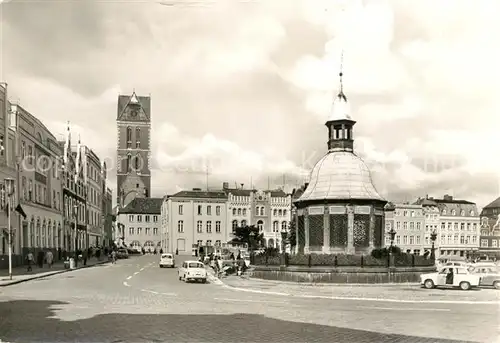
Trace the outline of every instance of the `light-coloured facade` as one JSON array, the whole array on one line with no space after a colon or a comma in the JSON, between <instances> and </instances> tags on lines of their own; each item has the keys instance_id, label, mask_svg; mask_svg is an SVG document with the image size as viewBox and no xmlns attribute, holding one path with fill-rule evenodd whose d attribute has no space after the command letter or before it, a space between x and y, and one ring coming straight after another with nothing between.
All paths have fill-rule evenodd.
<instances>
[{"instance_id":1,"label":"light-coloured facade","mask_svg":"<svg viewBox=\"0 0 500 343\"><path fill-rule=\"evenodd\" d=\"M13 204L16 204L19 197L19 190L16 163L16 155L15 132L16 134L15 119L11 124L10 105L8 101L7 84L0 84L0 190L2 193L2 202L0 206L0 235L1 239L0 250L0 268L8 268L8 218L6 210L7 200L4 191L4 180L8 178L15 179L16 187L13 197ZM14 212L12 212L11 223L14 260L14 265L22 263L21 249L22 245L22 237L19 232L21 218Z\"/></svg>"},{"instance_id":2,"label":"light-coloured facade","mask_svg":"<svg viewBox=\"0 0 500 343\"><path fill-rule=\"evenodd\" d=\"M19 171L20 185L20 202L28 218L22 220L22 234L23 250L29 250L50 249L55 250L63 246L63 218L62 213L63 209L62 200L61 174L59 173L60 159L63 154L63 150L55 138L42 122L18 105L11 105L11 112L15 116L18 131L20 167Z\"/></svg>"},{"instance_id":3,"label":"light-coloured facade","mask_svg":"<svg viewBox=\"0 0 500 343\"><path fill-rule=\"evenodd\" d=\"M98 156L87 146L82 146L81 150L84 166L84 180L87 190L86 204L87 232L87 246L96 246L102 244L104 233L104 226L102 210L103 188L102 187L103 180L102 165Z\"/></svg>"},{"instance_id":4,"label":"light-coloured facade","mask_svg":"<svg viewBox=\"0 0 500 343\"><path fill-rule=\"evenodd\" d=\"M227 183L223 183L223 191L225 191L228 197L228 221L231 226L231 232L238 226L252 225L258 227L263 234L265 247L272 247L281 248L281 230L287 230L291 219L291 195L286 193L282 190L260 190L230 189Z\"/></svg>"},{"instance_id":5,"label":"light-coloured facade","mask_svg":"<svg viewBox=\"0 0 500 343\"><path fill-rule=\"evenodd\" d=\"M161 214L162 198L135 198L125 208L120 209L117 220L118 222L117 227L119 231L116 235L130 248L139 251L143 249L146 251L152 252L156 249L158 252L161 248L162 235L161 232L161 222L160 218Z\"/></svg>"},{"instance_id":6,"label":"light-coloured facade","mask_svg":"<svg viewBox=\"0 0 500 343\"><path fill-rule=\"evenodd\" d=\"M425 224L425 216L422 206L409 204L395 204L395 208L391 217L386 219L386 229L388 222L393 221L391 225L396 232L394 244L400 248L404 252L419 255L423 255L425 251L425 232L424 228ZM386 246L390 245L388 234L385 239L385 244Z\"/></svg>"},{"instance_id":7,"label":"light-coloured facade","mask_svg":"<svg viewBox=\"0 0 500 343\"><path fill-rule=\"evenodd\" d=\"M480 227L480 218L476 204L465 200L455 200L451 195L446 195L441 199L427 197L423 199L416 201L424 207L429 207L426 213L431 215L429 222L425 224L429 226L429 231L434 230L435 221L437 217L439 221L437 232L437 238L435 242L436 249L436 257L445 257L452 256L466 258L476 255L479 247Z\"/></svg>"},{"instance_id":8,"label":"light-coloured facade","mask_svg":"<svg viewBox=\"0 0 500 343\"><path fill-rule=\"evenodd\" d=\"M194 189L191 191L182 191L167 197L163 200L162 215L164 218L162 230L164 233L162 241L165 243L166 251L174 253L177 252L181 255L192 255L194 250L203 245L208 245L219 246L230 240L230 234L228 217L227 194L222 191L203 191L200 189Z\"/></svg>"}]
</instances>

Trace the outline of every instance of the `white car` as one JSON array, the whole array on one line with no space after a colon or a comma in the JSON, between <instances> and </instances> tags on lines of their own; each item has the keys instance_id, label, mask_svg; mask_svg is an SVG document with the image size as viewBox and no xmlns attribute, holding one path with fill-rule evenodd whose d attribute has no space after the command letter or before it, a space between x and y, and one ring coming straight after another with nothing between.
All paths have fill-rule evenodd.
<instances>
[{"instance_id":1,"label":"white car","mask_svg":"<svg viewBox=\"0 0 500 343\"><path fill-rule=\"evenodd\" d=\"M159 264L160 268L169 267L174 268L175 266L175 260L172 254L168 253L166 254L162 254L160 260Z\"/></svg>"},{"instance_id":2,"label":"white car","mask_svg":"<svg viewBox=\"0 0 500 343\"><path fill-rule=\"evenodd\" d=\"M441 269L435 273L423 274L420 276L421 280L421 285L428 289L439 287L459 287L463 290L468 290L474 287L478 287L480 283L481 277L473 274L469 272L467 268L463 267L455 266L449 266Z\"/></svg>"},{"instance_id":3,"label":"white car","mask_svg":"<svg viewBox=\"0 0 500 343\"><path fill-rule=\"evenodd\" d=\"M202 283L206 283L207 277L207 272L203 263L198 261L185 261L182 265L178 270L179 280L187 282L190 281L197 281L195 282L201 281Z\"/></svg>"}]
</instances>

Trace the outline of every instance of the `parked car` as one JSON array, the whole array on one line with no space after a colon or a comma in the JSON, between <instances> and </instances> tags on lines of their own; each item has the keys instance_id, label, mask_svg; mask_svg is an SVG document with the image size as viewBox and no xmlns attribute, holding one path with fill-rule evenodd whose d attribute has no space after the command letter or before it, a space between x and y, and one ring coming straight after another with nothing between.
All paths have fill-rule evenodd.
<instances>
[{"instance_id":1,"label":"parked car","mask_svg":"<svg viewBox=\"0 0 500 343\"><path fill-rule=\"evenodd\" d=\"M420 276L421 280L421 285L428 289L439 287L459 287L463 290L468 290L474 287L479 287L481 277L478 275L470 273L467 268L458 266L448 266L441 268L438 272L434 273L423 274Z\"/></svg>"},{"instance_id":2,"label":"parked car","mask_svg":"<svg viewBox=\"0 0 500 343\"><path fill-rule=\"evenodd\" d=\"M116 255L118 259L127 259L129 256L127 249L118 249Z\"/></svg>"},{"instance_id":3,"label":"parked car","mask_svg":"<svg viewBox=\"0 0 500 343\"><path fill-rule=\"evenodd\" d=\"M182 280L186 282L191 281L197 281L195 282L201 281L202 283L206 283L207 277L207 272L203 263L198 261L185 261L179 269L178 272L179 280L182 281Z\"/></svg>"},{"instance_id":4,"label":"parked car","mask_svg":"<svg viewBox=\"0 0 500 343\"><path fill-rule=\"evenodd\" d=\"M174 268L175 266L175 260L172 254L168 253L164 254L162 254L160 259L159 266L161 268L167 267Z\"/></svg>"},{"instance_id":5,"label":"parked car","mask_svg":"<svg viewBox=\"0 0 500 343\"><path fill-rule=\"evenodd\" d=\"M500 290L500 272L497 267L487 266L475 266L470 268L469 267L469 272L476 275L480 276L480 286L493 287Z\"/></svg>"}]
</instances>

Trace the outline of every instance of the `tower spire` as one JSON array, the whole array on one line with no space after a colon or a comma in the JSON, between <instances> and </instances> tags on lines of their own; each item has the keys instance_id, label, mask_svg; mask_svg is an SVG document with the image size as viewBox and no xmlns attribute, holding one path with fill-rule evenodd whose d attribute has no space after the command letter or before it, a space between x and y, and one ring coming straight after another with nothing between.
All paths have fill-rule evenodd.
<instances>
[{"instance_id":1,"label":"tower spire","mask_svg":"<svg viewBox=\"0 0 500 343\"><path fill-rule=\"evenodd\" d=\"M340 84L338 97L343 99L346 100L348 100L347 99L343 91L343 72L344 54L344 50L342 50L341 55L340 62L339 81Z\"/></svg>"}]
</instances>

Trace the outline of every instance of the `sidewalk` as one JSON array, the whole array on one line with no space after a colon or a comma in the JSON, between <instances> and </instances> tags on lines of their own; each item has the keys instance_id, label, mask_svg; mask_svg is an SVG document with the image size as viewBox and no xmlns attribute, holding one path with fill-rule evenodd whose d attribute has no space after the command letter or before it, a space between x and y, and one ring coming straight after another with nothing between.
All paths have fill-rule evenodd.
<instances>
[{"instance_id":1,"label":"sidewalk","mask_svg":"<svg viewBox=\"0 0 500 343\"><path fill-rule=\"evenodd\" d=\"M8 269L0 269L0 287L7 286L36 279L71 271L70 269L65 269L63 261L59 261L53 264L51 268L50 268L45 264L43 268L39 268L38 266L33 266L31 271L27 272L27 266L17 267L12 269L12 280L9 279L9 273ZM78 263L78 269L90 267L108 262L108 258L101 258L100 261L95 258L91 258L93 259L87 260L87 266L83 266L83 262Z\"/></svg>"},{"instance_id":2,"label":"sidewalk","mask_svg":"<svg viewBox=\"0 0 500 343\"><path fill-rule=\"evenodd\" d=\"M236 276L232 275L221 279L220 282L226 286L237 290L258 293L262 293L309 298L340 299L364 300L407 302L500 302L500 291L492 289L483 289L466 291L450 289L425 289L417 284L372 284L366 285L358 284L354 285L344 284L314 284L288 283L251 278L247 275L241 276Z\"/></svg>"}]
</instances>

